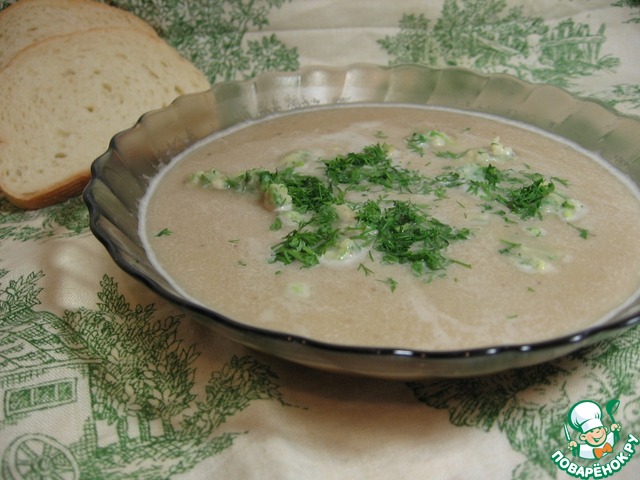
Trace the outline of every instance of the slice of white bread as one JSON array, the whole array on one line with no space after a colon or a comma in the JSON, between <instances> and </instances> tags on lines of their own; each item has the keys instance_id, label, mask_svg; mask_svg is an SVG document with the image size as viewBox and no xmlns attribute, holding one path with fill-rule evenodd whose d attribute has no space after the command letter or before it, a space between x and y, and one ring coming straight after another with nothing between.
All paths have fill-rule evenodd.
<instances>
[{"instance_id":1,"label":"slice of white bread","mask_svg":"<svg viewBox=\"0 0 640 480\"><path fill-rule=\"evenodd\" d=\"M51 38L34 44L18 53L0 73L3 94L0 98L0 188L8 199L19 207L33 209L53 204L80 193L90 177L90 164L106 150L113 135L133 125L142 114L167 105L180 95L209 89L209 83L204 75L163 40L135 29L116 27L90 30Z\"/></svg>"},{"instance_id":2,"label":"slice of white bread","mask_svg":"<svg viewBox=\"0 0 640 480\"><path fill-rule=\"evenodd\" d=\"M0 12L0 70L6 65L14 55L31 44L53 36L71 33L95 28L110 27L128 27L142 30L150 34L155 35L153 28L141 19L129 12L91 0L21 0Z\"/></svg>"}]
</instances>

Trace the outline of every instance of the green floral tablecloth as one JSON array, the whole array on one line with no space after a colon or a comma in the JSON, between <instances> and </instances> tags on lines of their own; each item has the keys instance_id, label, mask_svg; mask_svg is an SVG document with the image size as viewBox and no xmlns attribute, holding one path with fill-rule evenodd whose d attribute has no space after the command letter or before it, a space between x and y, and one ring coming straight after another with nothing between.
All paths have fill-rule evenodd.
<instances>
[{"instance_id":1,"label":"green floral tablecloth","mask_svg":"<svg viewBox=\"0 0 640 480\"><path fill-rule=\"evenodd\" d=\"M87 209L79 198L37 211L21 211L0 198L0 454L2 478L162 479L167 478L274 479L418 478L453 479L640 478L640 329L635 328L620 336L545 364L480 378L403 383L335 375L296 366L238 346L188 318L119 270L89 230ZM165 38L209 75L211 82L247 78L267 70L292 70L310 64L339 65L362 61L386 65L410 61L435 66L459 65L485 72L507 72L529 81L559 85L578 95L597 97L626 114L640 114L640 3L636 0L230 0L226 1L124 0L111 2L144 18ZM620 435L611 453L598 460L582 460L568 451L563 425L572 406L586 398L600 405L604 426L620 423Z\"/></svg>"}]
</instances>

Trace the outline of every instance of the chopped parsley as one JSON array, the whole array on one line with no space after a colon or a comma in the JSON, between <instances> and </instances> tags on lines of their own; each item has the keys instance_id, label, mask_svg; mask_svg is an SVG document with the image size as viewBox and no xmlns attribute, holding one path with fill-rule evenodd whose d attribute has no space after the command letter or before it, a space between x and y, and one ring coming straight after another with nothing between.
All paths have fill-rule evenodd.
<instances>
[{"instance_id":1,"label":"chopped parsley","mask_svg":"<svg viewBox=\"0 0 640 480\"><path fill-rule=\"evenodd\" d=\"M157 237L168 236L172 234L173 233L170 229L166 228L164 228L154 235Z\"/></svg>"}]
</instances>

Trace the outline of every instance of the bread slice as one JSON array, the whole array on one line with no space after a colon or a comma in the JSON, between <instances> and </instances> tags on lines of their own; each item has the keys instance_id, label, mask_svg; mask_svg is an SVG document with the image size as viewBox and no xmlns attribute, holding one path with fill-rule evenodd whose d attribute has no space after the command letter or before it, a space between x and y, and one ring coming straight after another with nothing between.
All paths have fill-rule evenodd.
<instances>
[{"instance_id":1,"label":"bread slice","mask_svg":"<svg viewBox=\"0 0 640 480\"><path fill-rule=\"evenodd\" d=\"M153 28L141 19L129 12L91 0L20 0L4 10L0 14L0 70L4 67L16 53L30 45L52 36L71 33L95 28L108 27L128 27L142 30L150 34L155 35Z\"/></svg>"},{"instance_id":2,"label":"bread slice","mask_svg":"<svg viewBox=\"0 0 640 480\"><path fill-rule=\"evenodd\" d=\"M0 73L3 94L0 98L0 188L8 199L18 206L32 209L50 205L80 193L90 176L90 163L105 151L113 135L133 125L143 113L165 106L182 94L203 91L210 87L206 77L174 49L158 37L130 28L113 27L97 29L50 38L22 50Z\"/></svg>"}]
</instances>

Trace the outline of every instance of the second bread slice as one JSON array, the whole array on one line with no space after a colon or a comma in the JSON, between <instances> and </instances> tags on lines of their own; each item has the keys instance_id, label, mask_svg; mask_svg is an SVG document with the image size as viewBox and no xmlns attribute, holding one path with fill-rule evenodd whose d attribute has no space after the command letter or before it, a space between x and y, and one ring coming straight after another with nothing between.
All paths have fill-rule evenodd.
<instances>
[{"instance_id":1,"label":"second bread slice","mask_svg":"<svg viewBox=\"0 0 640 480\"><path fill-rule=\"evenodd\" d=\"M168 105L179 95L206 90L209 86L206 77L163 40L130 28L106 28L50 38L21 51L0 73L0 83L3 87L3 94L0 98L0 188L12 203L24 208L40 208L80 193L88 178L91 162L105 151L113 134L132 126L142 113Z\"/></svg>"},{"instance_id":2,"label":"second bread slice","mask_svg":"<svg viewBox=\"0 0 640 480\"><path fill-rule=\"evenodd\" d=\"M58 35L73 33L94 28L113 27L128 27L141 30L155 36L153 28L141 19L129 12L92 0L21 0L0 12L0 69L6 65L14 55L31 44Z\"/></svg>"}]
</instances>

